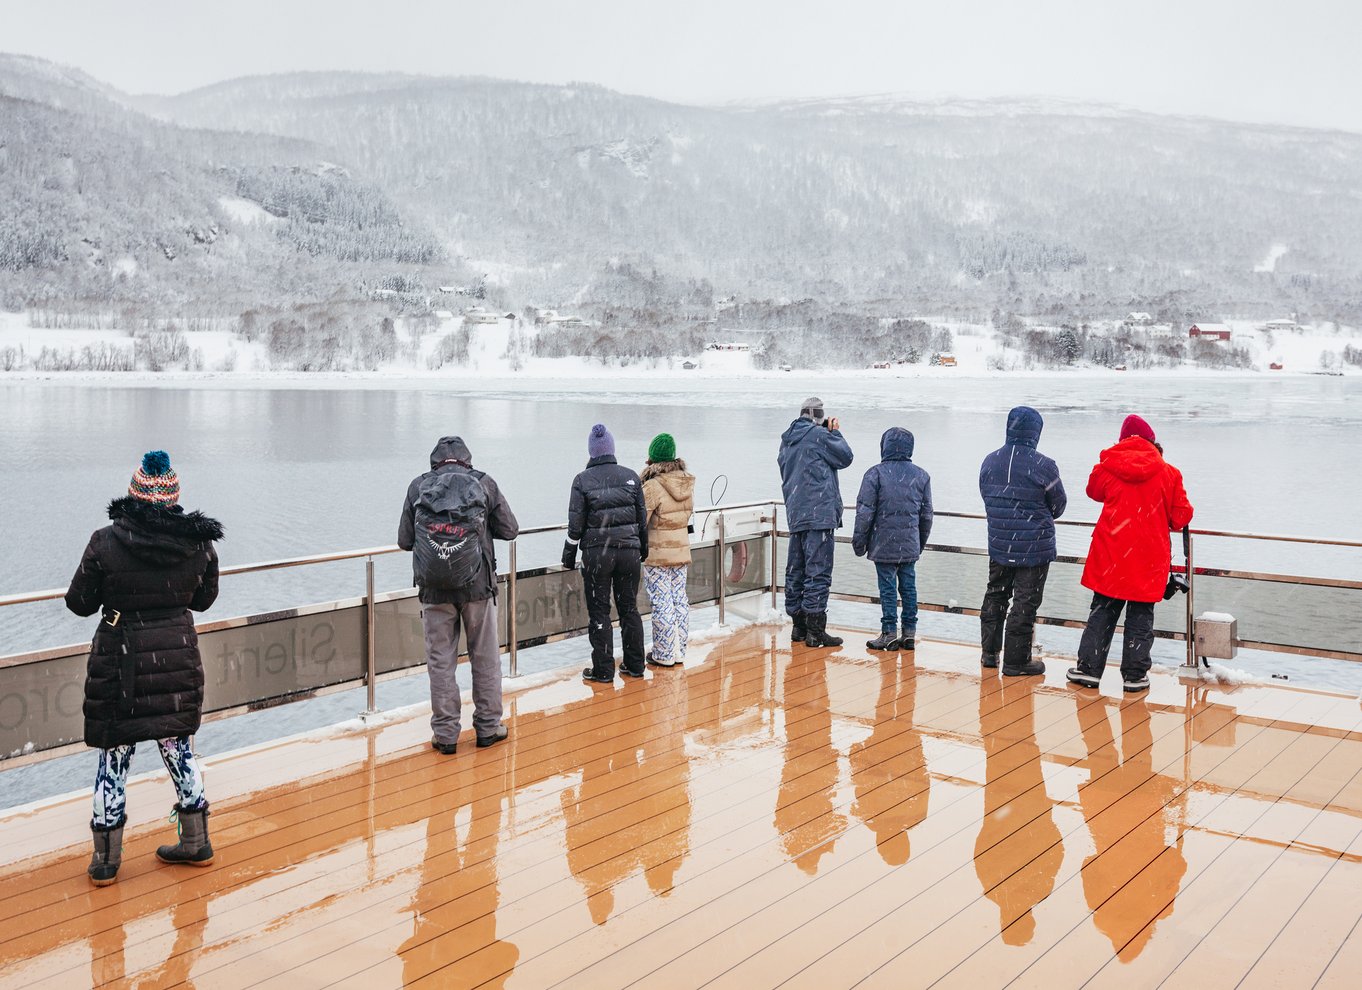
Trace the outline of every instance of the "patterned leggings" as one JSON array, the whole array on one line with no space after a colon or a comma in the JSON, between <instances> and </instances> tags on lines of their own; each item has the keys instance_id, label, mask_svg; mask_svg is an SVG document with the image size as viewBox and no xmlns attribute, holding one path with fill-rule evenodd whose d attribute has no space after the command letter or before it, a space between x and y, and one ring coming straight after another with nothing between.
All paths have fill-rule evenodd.
<instances>
[{"instance_id":1,"label":"patterned leggings","mask_svg":"<svg viewBox=\"0 0 1362 990\"><path fill-rule=\"evenodd\" d=\"M126 812L126 783L135 748L135 743L100 751L94 794L92 825L106 828L115 827L125 820ZM202 776L188 736L157 740L157 746L177 792L179 806L189 810L199 810L207 806Z\"/></svg>"},{"instance_id":2,"label":"patterned leggings","mask_svg":"<svg viewBox=\"0 0 1362 990\"><path fill-rule=\"evenodd\" d=\"M643 569L647 593L652 606L652 653L655 660L665 664L684 659L686 653L689 627L689 603L686 590L688 566L651 566L645 564Z\"/></svg>"}]
</instances>

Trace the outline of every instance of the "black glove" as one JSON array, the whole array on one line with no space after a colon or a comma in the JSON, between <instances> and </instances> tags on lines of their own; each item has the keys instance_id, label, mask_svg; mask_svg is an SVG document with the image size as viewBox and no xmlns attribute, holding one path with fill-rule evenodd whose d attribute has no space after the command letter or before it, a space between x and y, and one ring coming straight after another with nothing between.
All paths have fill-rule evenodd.
<instances>
[{"instance_id":1,"label":"black glove","mask_svg":"<svg viewBox=\"0 0 1362 990\"><path fill-rule=\"evenodd\" d=\"M575 570L577 562L578 545L570 541L565 541L561 561L563 567L568 570Z\"/></svg>"},{"instance_id":2,"label":"black glove","mask_svg":"<svg viewBox=\"0 0 1362 990\"><path fill-rule=\"evenodd\" d=\"M649 546L645 543L641 546L640 553L640 561L644 563L647 559L649 554Z\"/></svg>"}]
</instances>

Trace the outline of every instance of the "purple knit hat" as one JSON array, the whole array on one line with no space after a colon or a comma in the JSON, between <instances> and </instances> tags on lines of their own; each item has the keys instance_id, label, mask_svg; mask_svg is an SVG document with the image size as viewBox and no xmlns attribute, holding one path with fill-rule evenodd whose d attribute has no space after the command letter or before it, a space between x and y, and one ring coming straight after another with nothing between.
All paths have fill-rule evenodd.
<instances>
[{"instance_id":1,"label":"purple knit hat","mask_svg":"<svg viewBox=\"0 0 1362 990\"><path fill-rule=\"evenodd\" d=\"M589 457L593 459L603 456L615 454L615 442L613 436L603 424L597 424L592 427L588 440L588 447Z\"/></svg>"}]
</instances>

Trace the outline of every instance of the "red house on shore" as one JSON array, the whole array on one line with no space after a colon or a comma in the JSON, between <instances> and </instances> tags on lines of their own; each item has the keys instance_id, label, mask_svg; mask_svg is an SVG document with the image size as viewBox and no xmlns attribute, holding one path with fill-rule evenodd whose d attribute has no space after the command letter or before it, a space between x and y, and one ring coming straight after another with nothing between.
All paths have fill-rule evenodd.
<instances>
[{"instance_id":1,"label":"red house on shore","mask_svg":"<svg viewBox=\"0 0 1362 990\"><path fill-rule=\"evenodd\" d=\"M1228 326L1221 324L1201 323L1190 326L1188 334L1189 338L1198 338L1229 341L1232 335L1232 330Z\"/></svg>"}]
</instances>

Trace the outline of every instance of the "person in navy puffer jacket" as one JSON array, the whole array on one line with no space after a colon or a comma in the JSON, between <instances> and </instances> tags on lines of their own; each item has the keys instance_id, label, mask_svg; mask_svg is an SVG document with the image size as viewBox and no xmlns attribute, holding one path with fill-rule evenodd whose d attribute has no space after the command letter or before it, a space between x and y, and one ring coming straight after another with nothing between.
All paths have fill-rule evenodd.
<instances>
[{"instance_id":1,"label":"person in navy puffer jacket","mask_svg":"<svg viewBox=\"0 0 1362 990\"><path fill-rule=\"evenodd\" d=\"M987 514L990 559L988 587L981 608L982 666L996 669L1001 652L1004 676L1024 676L1044 673L1044 663L1030 659L1036 614L1042 600L1049 564L1056 558L1055 521L1064 511L1068 502L1056 463L1036 450L1043 426L1042 415L1028 406L1017 406L1008 413L1005 445L984 457L978 483Z\"/></svg>"},{"instance_id":2,"label":"person in navy puffer jacket","mask_svg":"<svg viewBox=\"0 0 1362 990\"><path fill-rule=\"evenodd\" d=\"M915 441L911 431L893 426L881 436L881 463L871 468L864 476L858 497L852 548L857 556L867 556L876 566L882 609L882 635L866 643L869 650L914 650L918 610L914 566L928 543L933 517L930 475L911 461ZM897 599L902 596L902 622L898 626Z\"/></svg>"},{"instance_id":3,"label":"person in navy puffer jacket","mask_svg":"<svg viewBox=\"0 0 1362 990\"><path fill-rule=\"evenodd\" d=\"M786 572L786 609L793 621L792 642L803 642L814 648L841 646L842 639L826 634L826 621L834 555L834 530L842 526L843 508L837 473L850 465L854 456L835 419L826 419L822 400L813 396L803 402L799 416L782 435L778 459L790 536Z\"/></svg>"}]
</instances>

